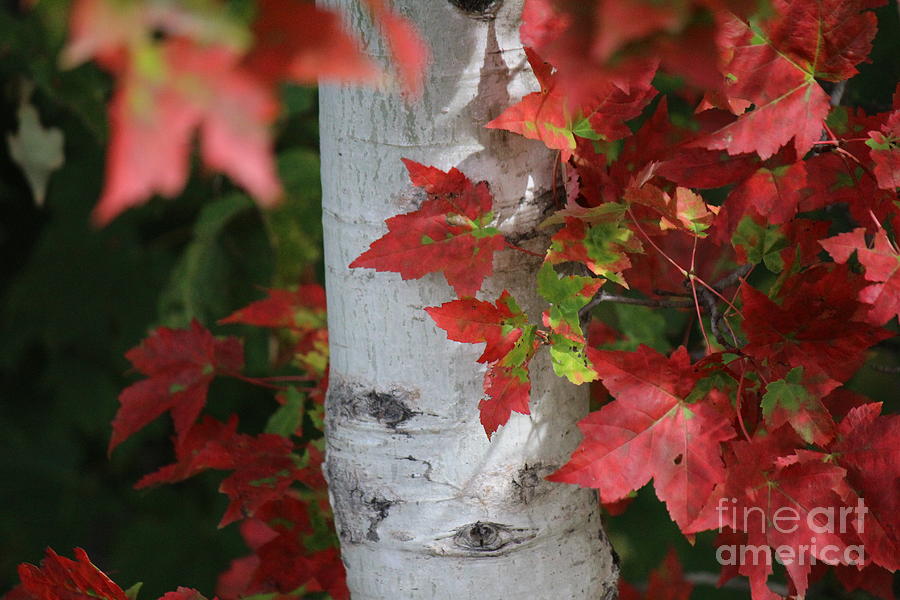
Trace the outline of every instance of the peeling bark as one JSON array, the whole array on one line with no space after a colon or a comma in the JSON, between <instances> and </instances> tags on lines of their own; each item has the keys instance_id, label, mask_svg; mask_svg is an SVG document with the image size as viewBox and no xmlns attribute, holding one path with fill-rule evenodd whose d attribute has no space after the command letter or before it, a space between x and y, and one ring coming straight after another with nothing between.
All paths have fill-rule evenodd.
<instances>
[{"instance_id":1,"label":"peeling bark","mask_svg":"<svg viewBox=\"0 0 900 600\"><path fill-rule=\"evenodd\" d=\"M443 168L458 167L472 179L490 182L501 232L540 253L547 240L534 232L549 204L554 157L542 145L502 131L483 129L483 125L536 86L517 36L521 1L452 0L448 1L395 0L394 7L412 19L432 46L433 62L423 98L411 105L388 93L351 87L322 87L320 96L324 214L331 364L330 387L326 407L326 473L351 591L355 600L434 600L468 598L607 599L615 596L617 568L600 522L595 492L543 480L566 460L578 441L576 422L587 410L586 392L555 376L544 353L532 361L532 415L515 414L488 442L477 415L484 369L474 361L481 348L449 341L422 309L453 299L453 293L440 274L406 282L397 275L346 266L385 231L384 219L417 206L422 195L409 184L400 157ZM541 259L505 250L495 258L495 272L479 295L492 300L507 288L536 322L544 305L535 293L534 275ZM336 0L374 58L387 55L368 18L355 0Z\"/></svg>"}]
</instances>

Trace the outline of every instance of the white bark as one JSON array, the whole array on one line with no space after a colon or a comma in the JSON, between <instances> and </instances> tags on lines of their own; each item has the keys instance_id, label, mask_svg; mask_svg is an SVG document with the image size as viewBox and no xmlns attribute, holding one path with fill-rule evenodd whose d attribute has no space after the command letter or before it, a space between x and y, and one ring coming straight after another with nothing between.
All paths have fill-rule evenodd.
<instances>
[{"instance_id":1,"label":"white bark","mask_svg":"<svg viewBox=\"0 0 900 600\"><path fill-rule=\"evenodd\" d=\"M408 182L401 156L444 169L457 166L472 179L491 183L501 229L509 236L531 235L546 208L553 157L543 146L511 134L484 129L482 125L536 86L517 37L521 1L508 0L492 21L472 19L445 0L401 0L394 7L411 19L432 47L433 59L423 99L408 105L395 95L354 87L322 87L320 96L325 239L331 360L331 381L326 413L327 474L349 584L354 600L513 598L592 600L614 597L617 572L601 525L595 492L542 479L564 462L579 441L575 423L587 410L586 392L553 375L545 351L532 362L532 416L514 415L489 443L477 416L484 370L474 362L482 347L448 341L423 310L455 298L441 274L404 282L399 275L346 266L386 231L384 219L414 209L422 196ZM534 274L540 262L520 252L502 251L495 260L495 275L486 283L481 296L493 300L506 287L535 321L543 307L535 291ZM356 0L334 0L375 57L385 52ZM546 239L530 238L521 243L542 252Z\"/></svg>"}]
</instances>

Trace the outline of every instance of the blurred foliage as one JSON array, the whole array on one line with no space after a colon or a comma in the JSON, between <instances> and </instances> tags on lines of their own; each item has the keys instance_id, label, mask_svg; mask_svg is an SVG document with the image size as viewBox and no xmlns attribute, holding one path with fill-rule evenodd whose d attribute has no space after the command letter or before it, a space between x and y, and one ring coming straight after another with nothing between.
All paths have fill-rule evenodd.
<instances>
[{"instance_id":1,"label":"blurred foliage","mask_svg":"<svg viewBox=\"0 0 900 600\"><path fill-rule=\"evenodd\" d=\"M83 546L100 566L125 587L143 580L142 598L155 598L181 584L212 594L217 574L246 552L235 527L215 529L227 501L216 490L220 478L208 474L185 483L142 492L130 488L140 476L170 461L167 422L160 419L107 458L106 446L119 391L135 380L123 355L157 325L182 326L195 318L208 325L262 295L263 288L321 279L321 226L315 90L290 86L283 89L285 111L279 123L278 162L288 201L264 215L224 178L197 172L178 202L157 201L128 212L101 231L90 227L87 217L101 190L106 130L105 104L111 92L109 79L91 64L60 72L56 58L63 41L67 2L44 0L27 12L5 2L0 16L0 268L0 592L15 584L17 563L39 561L47 545L67 555L74 546ZM673 544L689 572L718 572L707 535L691 548L648 489L643 489L626 515L608 520L608 529L629 580L642 581ZM5 138L18 130L16 115L23 88L30 87L42 124L64 132L65 165L50 178L45 206L37 207L24 174L11 160ZM878 69L866 64L849 84L845 99L870 109L887 108L900 63L893 59L900 33L895 5L879 9L880 29L873 54ZM260 431L275 406L269 393L230 380L213 384L211 411L222 416L239 410L244 430ZM637 340L663 350L678 344L684 324L637 307L613 306L604 317ZM264 333L233 327L217 331L246 334L249 372L266 366L268 347ZM898 402L884 375L864 369L853 386L876 399ZM747 590L715 591L701 585L695 598L743 598ZM878 351L881 364L897 364L896 347Z\"/></svg>"},{"instance_id":2,"label":"blurred foliage","mask_svg":"<svg viewBox=\"0 0 900 600\"><path fill-rule=\"evenodd\" d=\"M142 597L155 598L181 584L213 594L216 578L232 559L247 553L235 525L220 531L215 527L228 501L216 491L221 478L212 473L178 485L137 492L131 487L139 477L171 461L168 421L159 420L107 458L106 449L119 392L136 379L123 355L158 325L182 326L195 318L208 325L263 295L264 288L315 279L321 271L321 237L315 89L286 88L277 151L288 200L279 208L264 215L224 178L196 172L183 195L174 202L159 200L127 213L100 231L89 226L89 214L101 191L107 130L105 104L111 92L110 80L92 65L61 72L55 60L63 39L67 2L46 1L30 11L0 8L0 267L0 540L0 594L17 582L16 564L39 561L48 545L69 556L73 547L83 546L97 563L125 587L144 580ZM50 177L45 206L38 207L23 173L11 159L5 139L19 129L16 115L22 90L29 87L43 127L58 127L64 134L65 165ZM244 431L259 432L276 406L269 392L237 382L226 381L213 384L211 412L221 417L238 410ZM247 334L248 371L263 371L269 358L266 334L230 326L217 332Z\"/></svg>"}]
</instances>

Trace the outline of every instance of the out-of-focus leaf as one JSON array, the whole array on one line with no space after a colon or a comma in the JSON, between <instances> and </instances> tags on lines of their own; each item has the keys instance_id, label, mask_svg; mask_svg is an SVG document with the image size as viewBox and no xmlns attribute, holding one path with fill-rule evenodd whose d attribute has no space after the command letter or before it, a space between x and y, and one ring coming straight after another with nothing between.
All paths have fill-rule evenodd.
<instances>
[{"instance_id":1,"label":"out-of-focus leaf","mask_svg":"<svg viewBox=\"0 0 900 600\"><path fill-rule=\"evenodd\" d=\"M11 156L23 171L29 184L36 204L42 206L44 202L48 181L52 173L64 164L63 146L64 142L63 133L60 129L53 127L44 127L41 123L37 108L28 100L29 92L24 92L17 114L19 127L17 133L8 135L7 140Z\"/></svg>"},{"instance_id":2,"label":"out-of-focus leaf","mask_svg":"<svg viewBox=\"0 0 900 600\"><path fill-rule=\"evenodd\" d=\"M205 206L198 217L194 230L194 237L183 253L172 272L169 282L159 299L159 310L161 322L170 327L183 327L194 318L203 321L228 311L227 299L224 291L228 270L228 261L220 244L222 232L236 216L252 207L252 202L243 194L233 194L219 199Z\"/></svg>"}]
</instances>

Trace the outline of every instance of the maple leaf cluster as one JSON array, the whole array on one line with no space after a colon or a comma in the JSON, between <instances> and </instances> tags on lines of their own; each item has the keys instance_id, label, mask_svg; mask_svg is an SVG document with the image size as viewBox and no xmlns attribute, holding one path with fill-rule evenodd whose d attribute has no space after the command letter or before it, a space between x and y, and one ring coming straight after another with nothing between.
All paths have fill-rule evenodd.
<instances>
[{"instance_id":1,"label":"maple leaf cluster","mask_svg":"<svg viewBox=\"0 0 900 600\"><path fill-rule=\"evenodd\" d=\"M514 413L529 415L529 364L546 347L554 372L576 384L591 383L601 406L582 421L583 443L549 479L598 489L602 504L620 510L648 482L685 536L718 528L718 546L784 548L795 560L783 561L792 596L801 596L830 566L844 586L891 598L891 578L900 558L900 418L847 386L875 348L895 335L900 308L900 203L900 85L889 110L873 114L840 105L841 88L870 53L879 0L773 0L762 10L751 0L525 0L521 37L539 88L484 126L533 138L559 154L564 193L543 225L551 237L535 284L548 307L534 324L507 290L494 300L476 297L499 251L520 250L497 230L489 183L406 160L411 182L425 193L418 209L386 220L388 232L350 265L417 278L441 272L457 297L425 310L451 341L483 345L484 395L477 407L487 436L499 433ZM219 488L230 500L220 525L237 522L252 554L234 561L218 584L222 600L265 594L280 597L324 590L337 600L349 596L332 535L318 442L297 446L305 419L320 425L328 362L324 291L314 285L277 291L221 321L271 329L278 343L275 364L302 374L260 379L243 375L243 348L236 338L219 339L197 322L185 330L159 329L126 356L145 379L122 391L109 451L167 411L174 420L174 462L139 480L137 487L180 481L210 469L229 472ZM280 188L271 153L278 84L326 79L373 81L383 76L345 32L337 15L306 0L261 0L249 28L213 0L185 3L75 0L63 60L72 66L93 58L116 79L106 184L94 218L101 224L155 193L172 197L185 186L194 136L206 166L229 175L265 206L278 200ZM22 565L15 600L132 599L76 549L74 561L49 550L41 567ZM277 389L280 406L261 435L240 434L236 417L224 423L202 414L212 380L225 376ZM622 350L625 333L594 320L594 313L608 305L639 305L686 316L683 343L669 353L643 345ZM364 0L397 62L396 77L411 96L418 90L427 53L414 31L381 0ZM778 599L768 584L776 563L765 560L724 565L721 579L748 576L754 600ZM686 598L691 591L672 557L651 580L646 597ZM676 91L658 92L659 74L686 82ZM201 600L197 591L180 588L164 600ZM796 527L784 527L784 515L796 515ZM638 597L624 585L622 597Z\"/></svg>"},{"instance_id":2,"label":"maple leaf cluster","mask_svg":"<svg viewBox=\"0 0 900 600\"><path fill-rule=\"evenodd\" d=\"M787 549L794 558L783 562L792 593L801 598L829 564L847 589L865 589L888 599L900 552L900 418L846 387L876 346L895 335L900 308L900 204L898 200L900 85L889 110L874 115L840 105L841 86L867 58L877 27L873 1L774 0L768 10L754 13L754 3L726 0L682 2L527 0L521 31L539 87L485 126L515 132L558 152L565 196L542 226L553 234L535 285L548 304L540 323L531 323L507 290L495 300L476 298L496 252L516 247L494 229L488 183L470 181L456 169L445 172L406 160L412 183L427 193L420 209L387 219L388 232L350 265L400 273L405 280L440 271L459 297L426 310L451 341L485 345L478 362L486 365L480 420L490 438L516 413L529 414L528 362L545 345L556 373L577 384L595 381L607 394L602 406L579 423L585 438L569 461L548 479L599 489L601 502L618 510L649 481L684 535L718 528L721 544ZM643 345L628 351L615 348L619 332L592 327L592 310L616 302L688 313L684 344L669 354ZM754 600L779 598L767 585L777 559L723 567L722 582L738 574L748 576ZM653 86L658 73L681 76L686 83L677 92L659 93ZM866 515L837 529L820 518L827 512ZM803 524L786 532L777 519L790 511ZM673 101L692 112L670 113ZM849 557L862 546L865 557Z\"/></svg>"},{"instance_id":3,"label":"maple leaf cluster","mask_svg":"<svg viewBox=\"0 0 900 600\"><path fill-rule=\"evenodd\" d=\"M282 195L272 149L272 126L279 113L278 85L285 83L313 84L319 79L376 83L383 79L381 69L362 52L357 41L345 31L339 14L307 0L259 0L254 21L248 27L219 0L202 0L190 3L164 2L121 2L117 0L75 0L71 12L69 41L61 56L64 66L72 67L92 59L113 75L117 85L108 109L111 128L104 189L93 216L96 224L106 224L127 208L140 204L155 194L172 197L183 190L189 174L192 140L198 136L201 158L207 167L225 173L251 194L262 207L272 206ZM364 0L385 38L396 65L397 81L411 97L420 93L428 51L410 23L390 10L385 0Z\"/></svg>"},{"instance_id":4,"label":"maple leaf cluster","mask_svg":"<svg viewBox=\"0 0 900 600\"><path fill-rule=\"evenodd\" d=\"M174 423L173 449L176 461L141 478L134 486L138 489L182 481L211 469L229 472L218 488L230 500L219 527L240 521L240 533L253 553L235 560L219 579L216 598L230 600L262 594L285 598L323 591L336 600L349 598L321 468L323 459L321 438L299 444L295 438L304 435L303 422L306 415L319 431L322 425L328 356L324 288L311 283L292 290L273 289L263 298L221 320L222 324L239 324L270 329L278 342L274 365L302 374L260 378L243 375L243 346L237 337L218 338L197 322L182 330L160 327L126 356L145 378L121 392L120 407L113 421L110 451L168 410ZM24 564L19 567L21 583L4 597L10 600L75 600L101 597L107 600L135 600L136 590L125 592L90 562L84 550L75 549L76 561L59 556L51 549L40 567ZM263 433L252 435L239 432L235 414L224 423L202 413L212 381L218 377L230 377L277 390L276 398L281 406L273 413ZM198 591L180 587L159 600L206 600Z\"/></svg>"}]
</instances>

